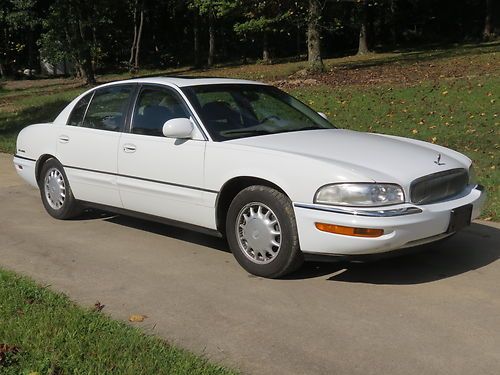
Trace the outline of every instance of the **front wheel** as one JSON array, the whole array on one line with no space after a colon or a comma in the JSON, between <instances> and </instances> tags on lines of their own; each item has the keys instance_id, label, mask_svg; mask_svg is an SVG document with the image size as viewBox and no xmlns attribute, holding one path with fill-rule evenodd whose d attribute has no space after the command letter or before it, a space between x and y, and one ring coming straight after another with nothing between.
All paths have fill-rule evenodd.
<instances>
[{"instance_id":1,"label":"front wheel","mask_svg":"<svg viewBox=\"0 0 500 375\"><path fill-rule=\"evenodd\" d=\"M76 216L81 213L81 209L73 195L67 178L62 165L55 159L51 158L44 163L42 167L39 184L42 202L47 212L53 217L57 219L68 219Z\"/></svg>"},{"instance_id":2,"label":"front wheel","mask_svg":"<svg viewBox=\"0 0 500 375\"><path fill-rule=\"evenodd\" d=\"M240 265L249 272L255 275L270 278L278 278L294 271L300 267L303 262L303 255L300 249L294 212L291 202L283 193L266 186L251 186L239 192L232 202L229 208L226 223L227 238L233 254Z\"/></svg>"}]
</instances>

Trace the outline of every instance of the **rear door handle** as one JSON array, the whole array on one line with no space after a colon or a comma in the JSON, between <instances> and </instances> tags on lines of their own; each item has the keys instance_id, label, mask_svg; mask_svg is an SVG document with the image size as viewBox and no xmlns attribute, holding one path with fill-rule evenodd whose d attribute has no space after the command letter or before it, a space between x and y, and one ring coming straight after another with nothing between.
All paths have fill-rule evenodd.
<instances>
[{"instance_id":1,"label":"rear door handle","mask_svg":"<svg viewBox=\"0 0 500 375\"><path fill-rule=\"evenodd\" d=\"M60 135L59 138L59 142L62 143L68 143L70 140L69 136L65 135Z\"/></svg>"},{"instance_id":2,"label":"rear door handle","mask_svg":"<svg viewBox=\"0 0 500 375\"><path fill-rule=\"evenodd\" d=\"M132 144L124 144L123 147L123 151L128 153L132 153L136 151L136 146Z\"/></svg>"}]
</instances>

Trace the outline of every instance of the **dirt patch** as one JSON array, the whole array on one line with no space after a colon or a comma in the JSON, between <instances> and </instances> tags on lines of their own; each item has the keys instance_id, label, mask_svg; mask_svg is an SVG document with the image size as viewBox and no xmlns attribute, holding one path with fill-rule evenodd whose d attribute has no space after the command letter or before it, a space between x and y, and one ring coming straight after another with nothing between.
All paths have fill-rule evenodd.
<instances>
[{"instance_id":1,"label":"dirt patch","mask_svg":"<svg viewBox=\"0 0 500 375\"><path fill-rule=\"evenodd\" d=\"M413 59L393 61L389 60L369 60L357 62L353 61L343 64L327 65L327 73L311 76L304 75L302 70L291 75L286 79L269 82L283 88L295 88L301 86L310 86L322 84L333 86L349 86L354 85L369 86L392 85L402 85L407 86L432 81L493 75L500 73L500 55L494 52L488 54L468 56L453 57L442 59Z\"/></svg>"},{"instance_id":2,"label":"dirt patch","mask_svg":"<svg viewBox=\"0 0 500 375\"><path fill-rule=\"evenodd\" d=\"M411 85L420 83L424 81L435 81L445 79L451 79L484 76L495 74L499 72L500 60L497 55L493 54L490 59L486 59L482 56L478 56L453 58L436 61L418 61L410 63L404 62L391 62L370 66L354 66L350 65L333 67L325 74L318 77L319 82L330 85L375 85L388 84Z\"/></svg>"},{"instance_id":3,"label":"dirt patch","mask_svg":"<svg viewBox=\"0 0 500 375\"><path fill-rule=\"evenodd\" d=\"M20 80L6 81L4 84L4 88L9 91L30 89L33 88L44 88L54 86L83 85L84 81L78 79L58 78L46 78L48 79L32 80Z\"/></svg>"}]
</instances>

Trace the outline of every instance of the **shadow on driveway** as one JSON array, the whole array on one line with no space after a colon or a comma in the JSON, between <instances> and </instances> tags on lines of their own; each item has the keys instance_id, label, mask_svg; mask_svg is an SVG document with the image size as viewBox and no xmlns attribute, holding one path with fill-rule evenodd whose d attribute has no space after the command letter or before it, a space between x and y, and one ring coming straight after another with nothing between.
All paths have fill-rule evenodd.
<instances>
[{"instance_id":1,"label":"shadow on driveway","mask_svg":"<svg viewBox=\"0 0 500 375\"><path fill-rule=\"evenodd\" d=\"M500 230L483 224L473 223L471 227L442 242L418 247L413 253L387 259L362 263L355 263L344 261L335 261L334 257L331 262L307 262L296 272L285 277L286 280L297 280L330 276L327 280L340 282L399 285L420 284L447 278L481 268L500 259ZM102 211L96 211L92 210L84 214L80 219L84 220L101 219L120 225L200 245L220 251L229 252L228 244L225 240L189 230L121 215L108 214Z\"/></svg>"},{"instance_id":2,"label":"shadow on driveway","mask_svg":"<svg viewBox=\"0 0 500 375\"><path fill-rule=\"evenodd\" d=\"M473 223L470 228L453 236L444 242L418 247L413 254L405 255L388 259L363 263L350 263L346 262L332 263L311 263L307 264L295 274L290 276L294 279L298 279L323 276L333 274L327 280L340 282L397 285L420 284L447 278L481 268L500 259L500 230L483 224Z\"/></svg>"}]
</instances>

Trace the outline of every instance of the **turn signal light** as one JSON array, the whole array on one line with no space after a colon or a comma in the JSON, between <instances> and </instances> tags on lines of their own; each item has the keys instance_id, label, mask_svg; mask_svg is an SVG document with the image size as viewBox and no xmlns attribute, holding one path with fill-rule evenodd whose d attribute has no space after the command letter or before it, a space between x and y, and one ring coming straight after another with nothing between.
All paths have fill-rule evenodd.
<instances>
[{"instance_id":1,"label":"turn signal light","mask_svg":"<svg viewBox=\"0 0 500 375\"><path fill-rule=\"evenodd\" d=\"M344 235L360 237L379 237L384 234L384 230L382 229L359 228L336 225L323 223L315 223L316 228L321 231Z\"/></svg>"}]
</instances>

